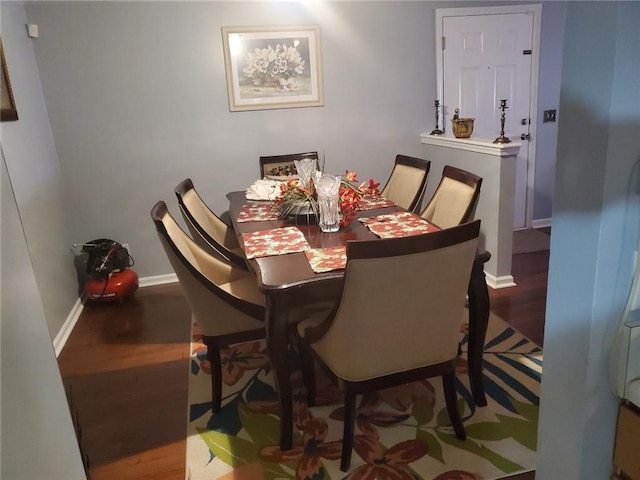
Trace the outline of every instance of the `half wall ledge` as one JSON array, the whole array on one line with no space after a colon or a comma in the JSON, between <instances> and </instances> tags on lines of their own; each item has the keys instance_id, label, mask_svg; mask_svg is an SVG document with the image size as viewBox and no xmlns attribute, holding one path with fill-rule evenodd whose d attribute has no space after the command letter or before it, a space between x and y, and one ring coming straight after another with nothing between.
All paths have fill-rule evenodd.
<instances>
[{"instance_id":1,"label":"half wall ledge","mask_svg":"<svg viewBox=\"0 0 640 480\"><path fill-rule=\"evenodd\" d=\"M494 144L492 139L459 139L452 136L423 133L419 138L423 145L425 158L431 161L431 178L439 178L445 165L451 165L475 173L483 178L483 182L475 218L481 220L480 246L491 252L492 257L484 266L488 286L495 289L516 286L511 272L514 214L516 159L522 144L517 142L506 144ZM436 181L430 181L424 198L428 198L434 193Z\"/></svg>"}]
</instances>

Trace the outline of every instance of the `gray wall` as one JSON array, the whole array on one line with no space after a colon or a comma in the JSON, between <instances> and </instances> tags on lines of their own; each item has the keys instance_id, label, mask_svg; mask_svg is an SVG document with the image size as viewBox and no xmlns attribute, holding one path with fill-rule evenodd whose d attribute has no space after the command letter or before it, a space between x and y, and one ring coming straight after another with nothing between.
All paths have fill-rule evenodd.
<instances>
[{"instance_id":1,"label":"gray wall","mask_svg":"<svg viewBox=\"0 0 640 480\"><path fill-rule=\"evenodd\" d=\"M189 175L215 211L226 210L226 192L246 188L258 175L257 156L308 150L324 151L327 170L342 173L345 168L357 170L362 178L386 179L396 153L417 154L420 150L419 134L429 127L435 82L432 5L419 2L325 3L258 2L251 4L236 2L48 2L26 5L29 21L39 25L40 37L33 42L68 196L71 235L79 242L105 236L129 243L140 277L169 273L171 269L158 243L148 214L153 203L162 198L175 208L173 187ZM221 33L223 25L263 25L268 24L320 24L321 30L325 96L325 107L229 113ZM398 24L406 34L398 35Z\"/></svg>"},{"instance_id":2,"label":"gray wall","mask_svg":"<svg viewBox=\"0 0 640 480\"><path fill-rule=\"evenodd\" d=\"M438 6L452 7L452 2L319 2L306 4L294 2L256 3L226 2L29 2L26 7L29 21L39 25L40 37L33 41L68 197L71 235L77 242L107 236L129 244L141 278L171 272L155 237L147 212L156 200L164 199L175 208L172 190L178 182L189 175L212 208L219 212L226 210L226 191L244 189L258 176L257 159L260 155L310 150L324 151L327 169L339 174L346 168L357 170L362 178L387 179L395 154L421 155L419 134L432 128L435 87L434 11ZM228 107L221 34L222 25L317 24L321 27L325 96L325 107L230 113Z\"/></svg>"},{"instance_id":3,"label":"gray wall","mask_svg":"<svg viewBox=\"0 0 640 480\"><path fill-rule=\"evenodd\" d=\"M1 123L2 144L9 174L12 182L34 270L48 325L52 338L57 334L77 299L77 283L73 266L73 256L70 251L71 243L67 221L72 217L67 216L68 207L65 202L63 180L50 125L31 40L26 36L24 7L19 2L1 2L2 39L19 117L18 121Z\"/></svg>"},{"instance_id":4,"label":"gray wall","mask_svg":"<svg viewBox=\"0 0 640 480\"><path fill-rule=\"evenodd\" d=\"M19 2L3 2L1 8L1 33L19 115L19 121L2 123L0 160L1 248L0 272L1 296L0 328L1 454L0 477L8 480L31 479L72 480L85 478L48 326L53 329L59 328L75 302L74 278L68 267L72 257L68 250L60 173L31 43L24 34L25 10Z\"/></svg>"},{"instance_id":5,"label":"gray wall","mask_svg":"<svg viewBox=\"0 0 640 480\"><path fill-rule=\"evenodd\" d=\"M640 215L640 57L637 52L640 41L640 2L568 2L563 71L562 77L556 179L544 347L545 353L539 430L537 479L604 479L610 476L617 401L609 389L609 373L606 368L612 336L619 322L632 281L635 252L638 248Z\"/></svg>"},{"instance_id":6,"label":"gray wall","mask_svg":"<svg viewBox=\"0 0 640 480\"><path fill-rule=\"evenodd\" d=\"M154 234L148 212L155 200L164 199L174 206L172 187L190 175L207 201L218 211L226 209L225 191L244 188L257 177L258 155L316 149L325 153L328 170L356 169L362 177L387 178L395 153L421 154L419 134L434 128L432 103L435 95L434 10L438 7L480 5L474 2L322 2L306 4L285 2L28 2L25 13L20 2L1 2L2 33L20 117L18 122L2 124L2 144L39 292L21 301L40 301L54 336L77 298L70 243L108 236L130 244L141 277L171 272ZM559 50L566 4L546 1L543 9L540 108L554 108L558 90L552 79L564 57L560 130L558 184L545 174L554 171L554 143L538 144L538 185L546 183L547 190L537 193L534 218L546 218L555 191L554 219L541 420L539 478L602 478L610 465L615 401L604 390L603 338L620 304L620 293L631 279L625 269L632 230L623 213L628 203L628 183L638 139L637 104L630 103L638 83L624 83L635 73L637 52L626 45L637 45L638 3L570 3L567 12L568 44L562 58ZM319 23L322 33L325 107L232 113L228 111L220 28L224 25ZM538 136L554 141L554 124L538 125ZM27 21L40 26L39 39L27 39L24 26ZM29 327L43 326L41 315L25 319ZM55 446L63 450L70 445L62 438ZM8 441L3 431L3 450Z\"/></svg>"},{"instance_id":7,"label":"gray wall","mask_svg":"<svg viewBox=\"0 0 640 480\"><path fill-rule=\"evenodd\" d=\"M46 322L17 207L3 156L0 151L0 176L2 244L1 269L2 298L0 323L1 339L1 449L0 477L7 480L34 480L38 479L59 480L73 480L86 478L84 473L67 403Z\"/></svg>"}]
</instances>

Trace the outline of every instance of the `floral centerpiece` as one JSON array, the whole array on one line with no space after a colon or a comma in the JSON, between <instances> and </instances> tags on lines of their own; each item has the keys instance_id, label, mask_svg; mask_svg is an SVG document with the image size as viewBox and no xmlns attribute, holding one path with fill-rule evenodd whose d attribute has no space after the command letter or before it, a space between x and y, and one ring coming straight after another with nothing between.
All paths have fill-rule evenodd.
<instances>
[{"instance_id":1,"label":"floral centerpiece","mask_svg":"<svg viewBox=\"0 0 640 480\"><path fill-rule=\"evenodd\" d=\"M255 48L253 52L247 53L246 60L246 65L242 71L244 77L250 80L254 86L270 86L282 91L294 91L298 89L297 77L304 73L305 62L302 58L298 50L295 46L288 46L284 44L276 44L275 50L270 44L265 48Z\"/></svg>"},{"instance_id":2,"label":"floral centerpiece","mask_svg":"<svg viewBox=\"0 0 640 480\"><path fill-rule=\"evenodd\" d=\"M317 194L313 181L304 182L299 179L291 179L280 184L280 195L275 199L275 203L278 207L282 217L303 214L309 214L317 217L319 213L319 208ZM346 226L356 217L359 202L363 195L370 195L379 194L378 188L380 184L371 179L358 185L357 173L347 170L345 176L341 177L338 195L340 213L342 226Z\"/></svg>"}]
</instances>

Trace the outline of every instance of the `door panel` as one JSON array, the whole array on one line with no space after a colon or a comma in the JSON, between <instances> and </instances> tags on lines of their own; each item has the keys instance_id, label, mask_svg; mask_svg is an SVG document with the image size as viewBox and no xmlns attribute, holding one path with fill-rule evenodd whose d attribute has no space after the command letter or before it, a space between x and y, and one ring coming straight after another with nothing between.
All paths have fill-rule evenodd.
<instances>
[{"instance_id":1,"label":"door panel","mask_svg":"<svg viewBox=\"0 0 640 480\"><path fill-rule=\"evenodd\" d=\"M531 56L534 15L526 13L465 16L448 16L443 18L444 49L443 54L443 113L445 130L450 127L455 108L459 108L461 117L475 117L473 137L492 140L500 135L500 100L507 99L504 130L507 137L522 144L517 160L514 228L526 228L528 140L521 141L520 135L529 133L531 81ZM520 123L524 118L526 125Z\"/></svg>"}]
</instances>

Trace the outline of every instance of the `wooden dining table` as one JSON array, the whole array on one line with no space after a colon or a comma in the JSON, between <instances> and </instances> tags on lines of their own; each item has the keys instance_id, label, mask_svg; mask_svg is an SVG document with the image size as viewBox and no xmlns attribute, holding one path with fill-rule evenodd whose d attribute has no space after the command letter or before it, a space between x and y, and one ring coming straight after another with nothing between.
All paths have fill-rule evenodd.
<instances>
[{"instance_id":1,"label":"wooden dining table","mask_svg":"<svg viewBox=\"0 0 640 480\"><path fill-rule=\"evenodd\" d=\"M291 368L288 359L289 333L289 313L292 306L304 303L305 298L317 298L322 292L338 292L344 276L345 269L337 269L319 273L314 272L304 252L295 252L282 255L270 255L247 259L248 266L255 273L258 286L266 298L266 316L265 320L267 345L273 369L280 410L280 448L287 451L292 447L293 429ZM361 221L355 220L337 232L327 233L321 231L318 225L301 218L294 222L281 219L272 219L257 221L239 221L244 205L266 203L247 200L244 191L227 193L229 201L229 214L240 244L244 250L243 234L264 231L293 225L303 234L310 247L314 249L346 246L347 241L370 240L378 238ZM468 361L470 384L474 402L479 406L485 406L486 402L482 382L482 356L489 316L489 301L483 266L490 258L490 252L477 252L472 270L468 291L469 312ZM396 212L403 209L395 206L360 211L357 217L369 217ZM425 272L425 282L429 273Z\"/></svg>"}]
</instances>

